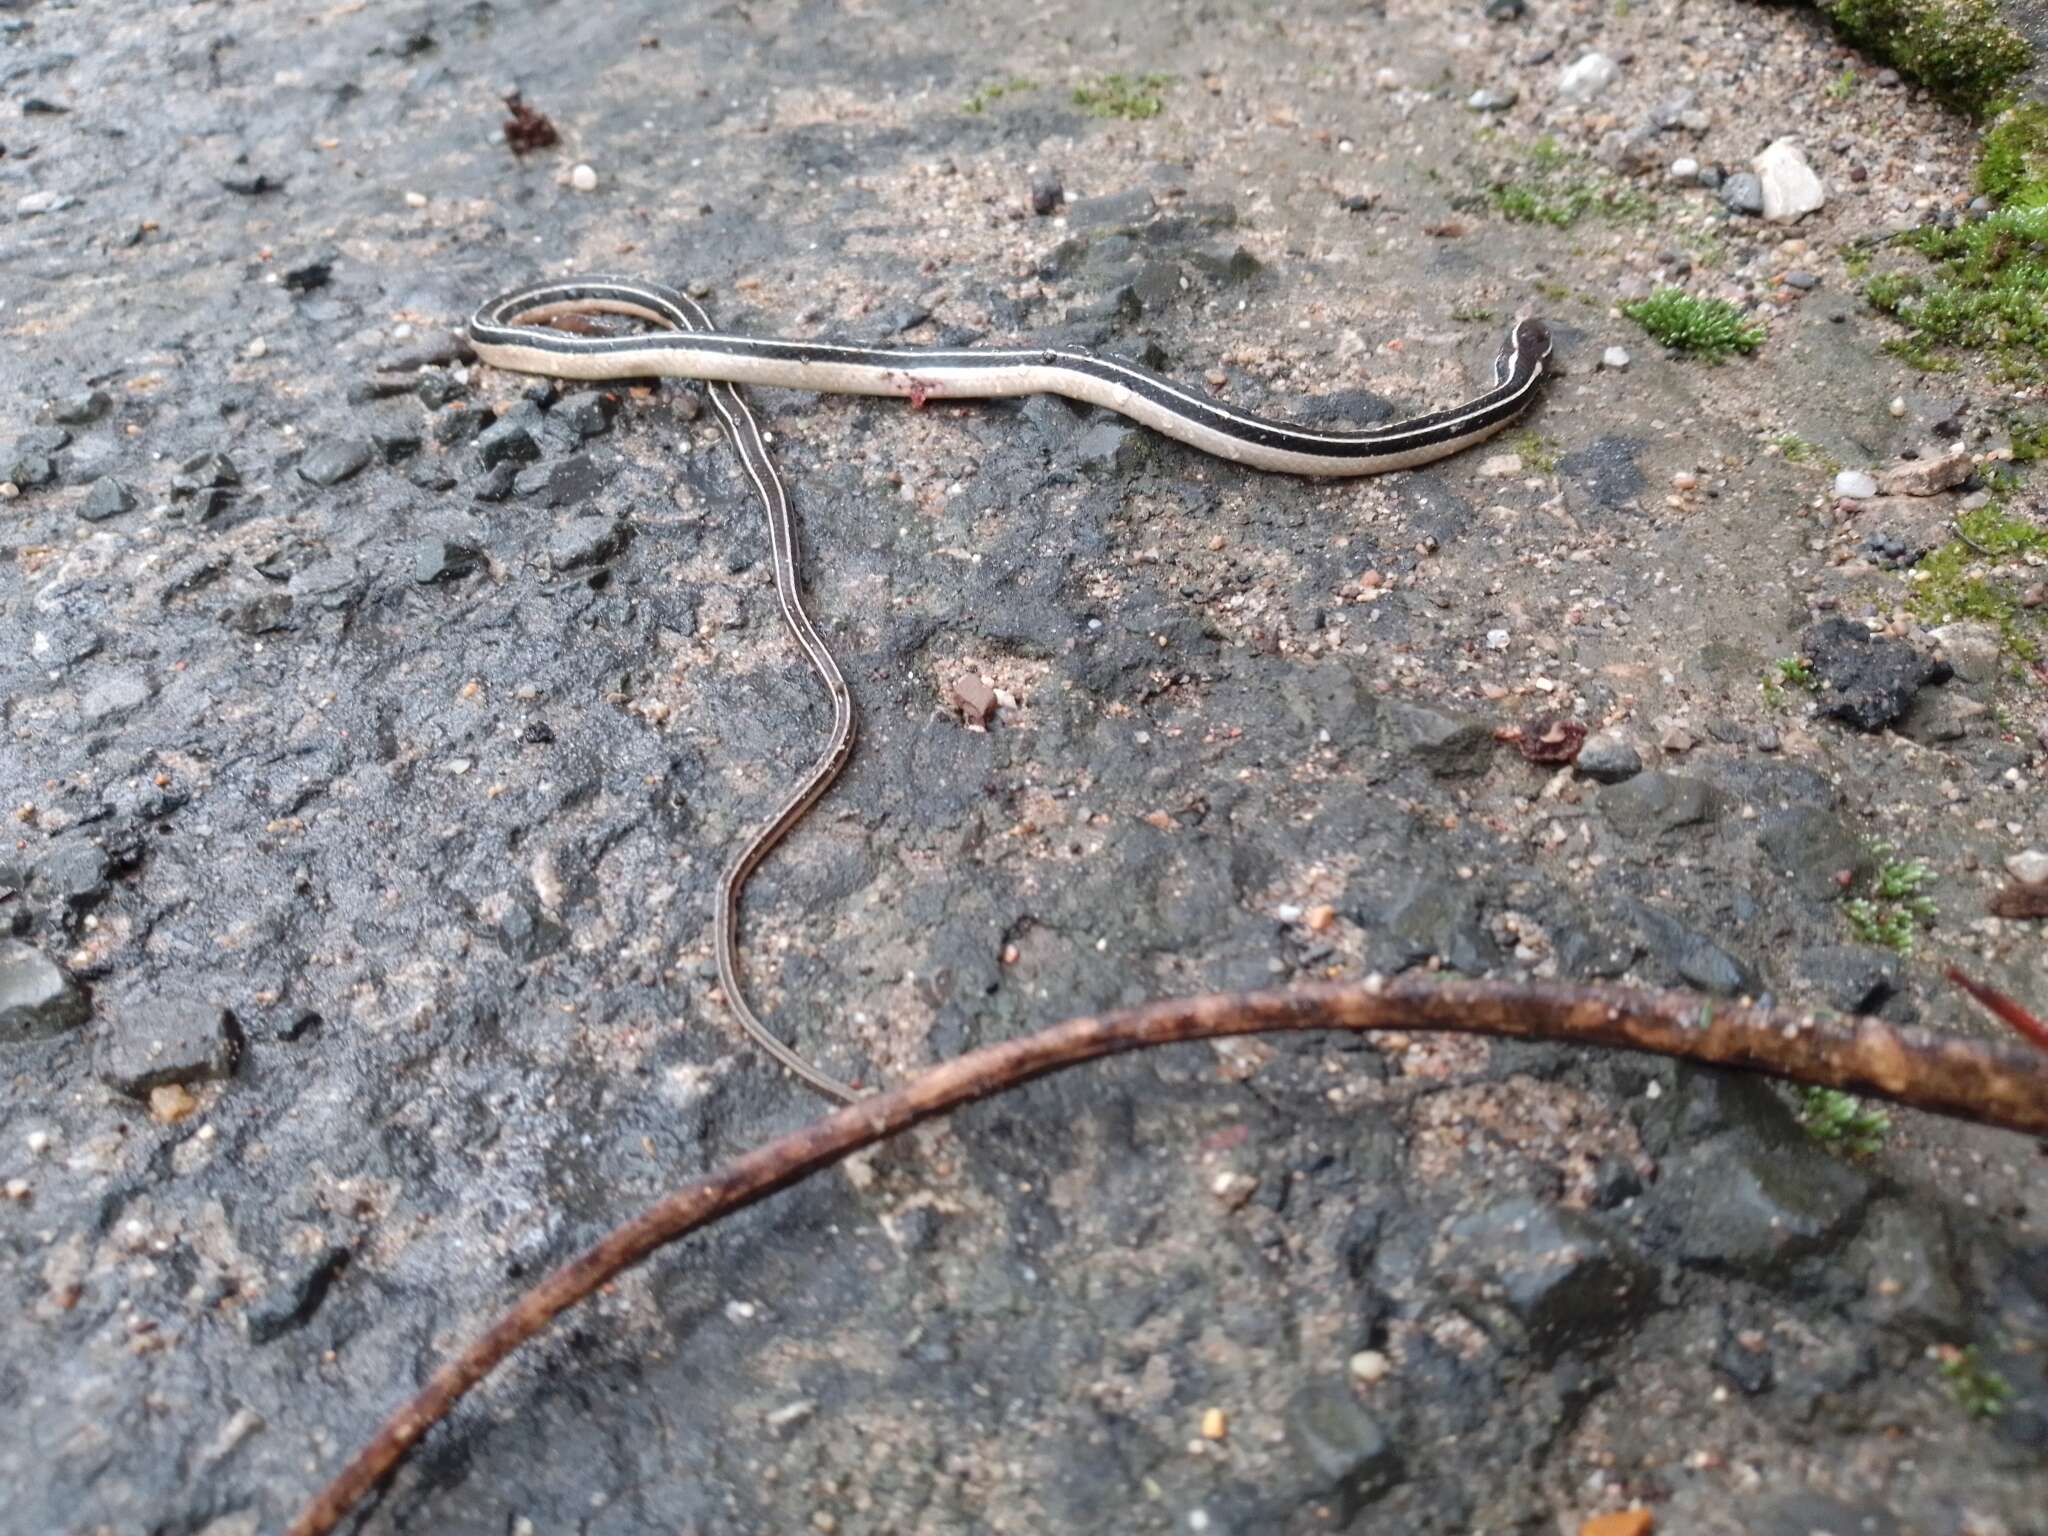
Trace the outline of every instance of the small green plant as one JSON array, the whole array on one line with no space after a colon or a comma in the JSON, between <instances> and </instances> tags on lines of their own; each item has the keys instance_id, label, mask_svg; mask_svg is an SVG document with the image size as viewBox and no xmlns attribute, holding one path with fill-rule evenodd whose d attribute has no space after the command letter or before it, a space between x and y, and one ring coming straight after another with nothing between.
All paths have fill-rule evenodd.
<instances>
[{"instance_id":1,"label":"small green plant","mask_svg":"<svg viewBox=\"0 0 2048 1536\"><path fill-rule=\"evenodd\" d=\"M2031 49L2023 38L2000 20L1995 0L1819 0L1819 7L1860 51L1888 62L1919 81L1945 103L1980 118L1996 110L2012 82L2030 65Z\"/></svg>"},{"instance_id":2,"label":"small green plant","mask_svg":"<svg viewBox=\"0 0 2048 1536\"><path fill-rule=\"evenodd\" d=\"M1886 346L1910 365L1933 373L1953 370L1956 351L1981 349L1989 354L1999 377L2012 383L2037 380L2048 365L2048 203L2037 207L2006 207L1984 219L1950 228L1928 227L1901 236L1899 241L1928 259L1929 269L1884 272L1865 283L1866 300L1901 323L1908 334Z\"/></svg>"},{"instance_id":3,"label":"small green plant","mask_svg":"<svg viewBox=\"0 0 2048 1536\"><path fill-rule=\"evenodd\" d=\"M1786 462L1798 465L1813 465L1833 471L1840 467L1832 457L1817 445L1793 432L1781 432L1770 440L1777 448L1782 459Z\"/></svg>"},{"instance_id":4,"label":"small green plant","mask_svg":"<svg viewBox=\"0 0 2048 1536\"><path fill-rule=\"evenodd\" d=\"M2008 509L1996 486L1990 504L1959 515L1953 524L1956 537L1924 558L1913 572L1913 589L1906 602L1907 611L1924 624L1934 626L1958 620L1979 620L1997 627L2006 650L2021 662L2038 661L2048 640L2048 610L2026 608L2020 598L2029 576L2026 560L2048 557L2048 527Z\"/></svg>"},{"instance_id":5,"label":"small green plant","mask_svg":"<svg viewBox=\"0 0 2048 1536\"><path fill-rule=\"evenodd\" d=\"M1547 135L1529 145L1520 168L1494 182L1484 191L1484 200L1511 222L1546 224L1558 228L1567 228L1590 214L1616 221L1645 219L1654 208L1650 201L1624 182L1591 163L1578 160Z\"/></svg>"},{"instance_id":6,"label":"small green plant","mask_svg":"<svg viewBox=\"0 0 2048 1536\"><path fill-rule=\"evenodd\" d=\"M1933 922L1938 910L1924 891L1935 879L1933 870L1921 859L1898 859L1891 844L1878 843L1870 851L1878 861L1876 871L1863 882L1864 890L1843 900L1843 911L1851 929L1860 942L1888 947L1903 956L1911 956L1919 930Z\"/></svg>"},{"instance_id":7,"label":"small green plant","mask_svg":"<svg viewBox=\"0 0 2048 1536\"><path fill-rule=\"evenodd\" d=\"M1453 321L1461 323L1483 323L1493 321L1496 311L1490 307L1458 305L1449 312Z\"/></svg>"},{"instance_id":8,"label":"small green plant","mask_svg":"<svg viewBox=\"0 0 2048 1536\"><path fill-rule=\"evenodd\" d=\"M1826 1087L1802 1086L1797 1089L1800 1102L1799 1119L1807 1134L1819 1143L1858 1157L1875 1156L1892 1124L1887 1113L1847 1093Z\"/></svg>"},{"instance_id":9,"label":"small green plant","mask_svg":"<svg viewBox=\"0 0 2048 1536\"><path fill-rule=\"evenodd\" d=\"M1846 67L1825 89L1825 94L1831 101L1840 102L1845 101L1854 95L1859 85L1860 80L1853 67Z\"/></svg>"},{"instance_id":10,"label":"small green plant","mask_svg":"<svg viewBox=\"0 0 2048 1536\"><path fill-rule=\"evenodd\" d=\"M1677 288L1666 287L1645 299L1623 306L1624 313L1664 346L1714 361L1732 352L1753 353L1766 337L1763 328L1747 321L1740 310L1722 299L1694 297Z\"/></svg>"},{"instance_id":11,"label":"small green plant","mask_svg":"<svg viewBox=\"0 0 2048 1536\"><path fill-rule=\"evenodd\" d=\"M1522 430L1511 441L1512 446L1523 462L1538 473L1548 475L1555 470L1558 459L1557 444L1544 438L1532 430Z\"/></svg>"},{"instance_id":12,"label":"small green plant","mask_svg":"<svg viewBox=\"0 0 2048 1536\"><path fill-rule=\"evenodd\" d=\"M965 101L964 110L971 114L981 114L992 104L1005 97L1034 89L1033 81L1020 77L1012 77L981 86Z\"/></svg>"},{"instance_id":13,"label":"small green plant","mask_svg":"<svg viewBox=\"0 0 2048 1536\"><path fill-rule=\"evenodd\" d=\"M2048 202L2048 103L2030 102L2013 107L1986 131L1976 173L1977 190L2008 206L2037 206Z\"/></svg>"},{"instance_id":14,"label":"small green plant","mask_svg":"<svg viewBox=\"0 0 2048 1536\"><path fill-rule=\"evenodd\" d=\"M1164 107L1163 90L1171 84L1171 76L1159 74L1135 76L1113 73L1076 87L1072 94L1073 103L1093 117L1132 120L1152 119L1160 115Z\"/></svg>"},{"instance_id":15,"label":"small green plant","mask_svg":"<svg viewBox=\"0 0 2048 1536\"><path fill-rule=\"evenodd\" d=\"M1774 662L1762 682L1761 689L1766 704L1774 709L1783 708L1787 701L1787 689L1796 689L1807 692L1817 691L1819 685L1809 663L1799 657L1784 657Z\"/></svg>"},{"instance_id":16,"label":"small green plant","mask_svg":"<svg viewBox=\"0 0 2048 1536\"><path fill-rule=\"evenodd\" d=\"M2011 430L2011 445L2012 461L2018 465L2048 457L2048 418L2037 422L2015 424Z\"/></svg>"},{"instance_id":17,"label":"small green plant","mask_svg":"<svg viewBox=\"0 0 2048 1536\"><path fill-rule=\"evenodd\" d=\"M1998 1373L1981 1363L1975 1345L1959 1349L1949 1347L1944 1350L1940 1368L1957 1401L1972 1418L1993 1419L2002 1414L2014 1395L2011 1386Z\"/></svg>"}]
</instances>

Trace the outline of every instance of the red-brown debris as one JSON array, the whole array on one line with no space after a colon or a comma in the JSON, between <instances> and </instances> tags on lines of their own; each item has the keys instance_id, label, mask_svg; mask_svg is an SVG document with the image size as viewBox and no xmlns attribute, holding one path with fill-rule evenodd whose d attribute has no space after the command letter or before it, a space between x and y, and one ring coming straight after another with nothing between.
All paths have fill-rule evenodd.
<instances>
[{"instance_id":1,"label":"red-brown debris","mask_svg":"<svg viewBox=\"0 0 2048 1536\"><path fill-rule=\"evenodd\" d=\"M520 92L515 91L504 98L504 103L511 115L503 126L506 141L516 155L523 155L531 151L554 146L560 140L557 131L550 119L525 103Z\"/></svg>"},{"instance_id":2,"label":"red-brown debris","mask_svg":"<svg viewBox=\"0 0 2048 1536\"><path fill-rule=\"evenodd\" d=\"M1533 763L1549 765L1569 764L1575 761L1587 735L1587 727L1581 722L1557 715L1539 715L1520 726L1496 730L1496 739L1513 743L1524 758Z\"/></svg>"}]
</instances>

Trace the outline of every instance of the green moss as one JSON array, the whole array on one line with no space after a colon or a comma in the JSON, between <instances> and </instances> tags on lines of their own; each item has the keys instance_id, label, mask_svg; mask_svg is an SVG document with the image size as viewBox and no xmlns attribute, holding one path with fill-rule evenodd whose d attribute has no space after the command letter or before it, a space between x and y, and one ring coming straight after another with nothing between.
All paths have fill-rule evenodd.
<instances>
[{"instance_id":1,"label":"green moss","mask_svg":"<svg viewBox=\"0 0 2048 1536\"><path fill-rule=\"evenodd\" d=\"M1161 74L1131 76L1115 73L1076 87L1072 94L1073 103L1093 117L1132 120L1152 119L1160 115L1164 106L1163 90L1172 83L1171 76Z\"/></svg>"},{"instance_id":2,"label":"green moss","mask_svg":"<svg viewBox=\"0 0 2048 1536\"><path fill-rule=\"evenodd\" d=\"M2025 609L2019 596L2033 573L2020 562L2029 557L2048 557L2048 527L2008 510L1997 500L1990 505L1960 515L1954 525L1957 537L1922 560L1914 570L1914 589L1906 603L1908 611L1923 624L1934 626L1958 620L1978 620L1997 627L2007 650L2022 662L2038 661L2048 640L2048 609Z\"/></svg>"},{"instance_id":3,"label":"green moss","mask_svg":"<svg viewBox=\"0 0 2048 1536\"><path fill-rule=\"evenodd\" d=\"M1825 89L1825 93L1830 100L1838 102L1844 101L1853 96L1860 82L1859 77L1853 67L1843 70Z\"/></svg>"},{"instance_id":4,"label":"green moss","mask_svg":"<svg viewBox=\"0 0 2048 1536\"><path fill-rule=\"evenodd\" d=\"M1760 686L1766 706L1775 709L1782 709L1788 701L1787 689L1796 689L1810 693L1818 690L1818 681L1808 662L1801 657L1784 657L1775 661L1767 672Z\"/></svg>"},{"instance_id":5,"label":"green moss","mask_svg":"<svg viewBox=\"0 0 2048 1536\"><path fill-rule=\"evenodd\" d=\"M1665 346L1715 361L1731 352L1753 352L1766 337L1763 329L1748 322L1736 307L1720 299L1694 297L1676 288L1664 288L1642 300L1623 306L1623 313Z\"/></svg>"},{"instance_id":6,"label":"green moss","mask_svg":"<svg viewBox=\"0 0 2048 1536\"><path fill-rule=\"evenodd\" d=\"M1600 167L1577 159L1546 135L1530 146L1520 167L1488 188L1484 200L1511 222L1538 223L1564 229L1593 214L1614 221L1640 220L1654 210L1650 200Z\"/></svg>"},{"instance_id":7,"label":"green moss","mask_svg":"<svg viewBox=\"0 0 2048 1536\"><path fill-rule=\"evenodd\" d=\"M1898 859L1888 844L1876 844L1871 850L1878 860L1876 871L1864 880L1858 893L1843 900L1843 912L1858 941L1888 947L1903 956L1911 956L1919 928L1932 922L1937 910L1924 890L1935 879L1932 869L1919 859Z\"/></svg>"},{"instance_id":8,"label":"green moss","mask_svg":"<svg viewBox=\"0 0 2048 1536\"><path fill-rule=\"evenodd\" d=\"M2001 378L2023 382L2038 379L2048 367L2048 205L2003 209L1984 219L1950 228L1921 228L1899 238L1930 261L1928 270L1882 273L1865 284L1865 296L1872 305L1897 319L1909 333L1887 347L1912 365L1936 372L1954 367L1953 351L1985 350Z\"/></svg>"},{"instance_id":9,"label":"green moss","mask_svg":"<svg viewBox=\"0 0 2048 1536\"><path fill-rule=\"evenodd\" d=\"M1033 81L1020 77L1013 77L980 86L965 102L964 110L971 114L982 114L988 106L1005 97L1034 89Z\"/></svg>"},{"instance_id":10,"label":"green moss","mask_svg":"<svg viewBox=\"0 0 2048 1536\"><path fill-rule=\"evenodd\" d=\"M2022 464L2048 457L2048 420L2029 423L2016 423L2011 430L2011 450L2013 462Z\"/></svg>"},{"instance_id":11,"label":"green moss","mask_svg":"<svg viewBox=\"0 0 2048 1536\"><path fill-rule=\"evenodd\" d=\"M1795 433L1784 432L1775 435L1770 441L1778 448L1781 458L1786 462L1798 465L1811 465L1833 471L1842 467L1825 450Z\"/></svg>"},{"instance_id":12,"label":"green moss","mask_svg":"<svg viewBox=\"0 0 2048 1536\"><path fill-rule=\"evenodd\" d=\"M1852 43L1867 54L1886 61L1924 85L1945 103L1978 118L1989 115L1999 107L2009 86L2031 63L2031 50L2024 39L1999 19L1994 0L1820 0L1820 8Z\"/></svg>"},{"instance_id":13,"label":"green moss","mask_svg":"<svg viewBox=\"0 0 2048 1536\"><path fill-rule=\"evenodd\" d=\"M2030 102L2012 108L1986 131L1976 174L1977 189L2007 206L2036 207L2048 204L2048 103Z\"/></svg>"},{"instance_id":14,"label":"green moss","mask_svg":"<svg viewBox=\"0 0 2048 1536\"><path fill-rule=\"evenodd\" d=\"M1804 1086L1796 1090L1800 1100L1799 1118L1804 1129L1816 1141L1860 1157L1872 1156L1882 1148L1884 1138L1891 1126L1888 1114L1847 1093L1822 1087Z\"/></svg>"},{"instance_id":15,"label":"green moss","mask_svg":"<svg viewBox=\"0 0 2048 1536\"><path fill-rule=\"evenodd\" d=\"M2014 1395L2011 1386L1999 1374L1982 1364L1975 1346L1951 1351L1942 1362L1941 1370L1958 1402L1970 1416L1985 1419L1995 1418L2002 1414Z\"/></svg>"},{"instance_id":16,"label":"green moss","mask_svg":"<svg viewBox=\"0 0 2048 1536\"><path fill-rule=\"evenodd\" d=\"M1539 473L1548 475L1555 470L1558 459L1558 445L1531 430L1523 430L1511 440L1511 445L1524 463Z\"/></svg>"}]
</instances>

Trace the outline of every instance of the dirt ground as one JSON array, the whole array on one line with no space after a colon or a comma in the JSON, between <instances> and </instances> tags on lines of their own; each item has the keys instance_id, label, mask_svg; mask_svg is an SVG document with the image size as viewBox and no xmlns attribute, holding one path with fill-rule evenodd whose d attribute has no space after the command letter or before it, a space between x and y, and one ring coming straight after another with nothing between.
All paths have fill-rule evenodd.
<instances>
[{"instance_id":1,"label":"dirt ground","mask_svg":"<svg viewBox=\"0 0 2048 1536\"><path fill-rule=\"evenodd\" d=\"M2038 526L2040 479L2000 474L2027 381L1909 369L1859 285L1886 232L1968 213L1976 132L1794 8L1712 0L1254 5L626 4L0 4L0 441L5 725L0 978L0 1530L231 1535L278 1528L392 1407L531 1278L666 1188L819 1108L743 1042L717 996L709 912L724 860L821 748L831 712L780 625L759 507L694 387L549 390L464 360L461 324L491 293L540 275L616 270L689 286L734 330L923 343L1042 339L1134 356L1234 403L1323 424L1381 421L1475 393L1513 316L1548 320L1560 374L1515 431L1425 470L1331 484L1244 471L1062 401L905 404L754 390L800 520L806 590L862 714L851 770L752 884L741 956L771 1022L829 1070L873 1081L1083 1011L1177 993L1427 967L1689 986L1992 1034L1938 978L1950 960L2037 1004L2048 997L2042 924L1987 913L2014 857L2048 847L2048 685L2007 633L1920 611L1913 565L1988 486ZM2048 1147L1901 1113L1861 1152L1802 1130L1793 1095L1752 1081L1552 1048L1317 1039L1181 1048L1044 1082L789 1193L636 1271L480 1390L401 1472L359 1528L460 1533L1575 1532L1588 1516L1641 1504L1667 1533L2042 1536L2048 1524ZM1718 364L1666 351L1621 309L1669 284L1743 308L1763 344ZM1796 224L1743 215L1676 160L1737 175L1775 139L1794 139L1827 195ZM1960 449L1983 461L1938 495L1837 499L1837 473L1886 473ZM1865 635L1908 670L1867 731L1828 714ZM1495 733L1551 713L1589 728L1580 769L1533 765ZM515 88L560 138L517 156L501 131ZM1853 909L1915 860L1927 908ZM952 685L971 672L1000 696L986 729L963 723Z\"/></svg>"}]
</instances>

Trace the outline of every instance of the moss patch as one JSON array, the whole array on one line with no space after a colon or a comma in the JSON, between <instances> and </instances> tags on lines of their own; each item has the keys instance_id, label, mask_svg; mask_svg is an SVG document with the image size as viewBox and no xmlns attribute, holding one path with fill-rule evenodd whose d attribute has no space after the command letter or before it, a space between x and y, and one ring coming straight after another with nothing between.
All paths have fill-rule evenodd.
<instances>
[{"instance_id":1,"label":"moss patch","mask_svg":"<svg viewBox=\"0 0 2048 1536\"><path fill-rule=\"evenodd\" d=\"M1851 43L1868 55L1884 60L1927 87L1940 101L1980 118L1998 110L2010 85L2031 63L2031 50L2024 39L2000 20L1993 0L1820 0L1820 8Z\"/></svg>"},{"instance_id":2,"label":"moss patch","mask_svg":"<svg viewBox=\"0 0 2048 1536\"><path fill-rule=\"evenodd\" d=\"M1907 336L1887 346L1911 365L1930 371L1948 371L1955 366L1953 351L1982 349L1989 354L2000 377L2014 381L2037 380L2048 367L2048 205L2033 207L2007 207L1983 220L1949 229L1927 228L1900 237L1900 242L1928 258L1931 269L1882 273L1865 284L1866 299L1907 327Z\"/></svg>"},{"instance_id":3,"label":"moss patch","mask_svg":"<svg viewBox=\"0 0 2048 1536\"><path fill-rule=\"evenodd\" d=\"M1485 201L1509 221L1567 227L1590 215L1618 221L1643 219L1654 209L1650 201L1623 181L1595 165L1571 155L1549 137L1539 138L1529 149L1520 164L1494 182L1486 191Z\"/></svg>"},{"instance_id":4,"label":"moss patch","mask_svg":"<svg viewBox=\"0 0 2048 1536\"><path fill-rule=\"evenodd\" d=\"M1766 337L1763 329L1747 320L1739 309L1723 300L1691 296L1678 288L1664 288L1645 299L1623 306L1622 312L1660 343L1676 350L1716 361L1732 352L1753 353Z\"/></svg>"},{"instance_id":5,"label":"moss patch","mask_svg":"<svg viewBox=\"0 0 2048 1536\"><path fill-rule=\"evenodd\" d=\"M1076 87L1072 94L1073 103L1093 117L1132 120L1152 119L1160 115L1164 107L1163 91L1171 82L1171 76L1160 74L1133 76L1115 73Z\"/></svg>"},{"instance_id":6,"label":"moss patch","mask_svg":"<svg viewBox=\"0 0 2048 1536\"><path fill-rule=\"evenodd\" d=\"M2030 102L2012 108L1986 131L1976 174L1977 189L2007 206L2036 207L2048 204L2048 103Z\"/></svg>"},{"instance_id":7,"label":"moss patch","mask_svg":"<svg viewBox=\"0 0 2048 1536\"><path fill-rule=\"evenodd\" d=\"M1005 97L1034 89L1033 81L1020 77L1012 77L980 86L964 103L964 110L971 114L982 114L988 106Z\"/></svg>"},{"instance_id":8,"label":"moss patch","mask_svg":"<svg viewBox=\"0 0 2048 1536\"><path fill-rule=\"evenodd\" d=\"M2048 558L2048 528L1995 503L1961 515L1954 524L1958 537L1924 558L1914 570L1914 589L1905 604L1914 617L1930 627L1961 619L1981 620L1997 627L2008 650L2022 661L2038 661L2048 640L2048 609L2025 609L2019 599L2024 588L2039 577L2038 569L2022 564L2029 557Z\"/></svg>"}]
</instances>

